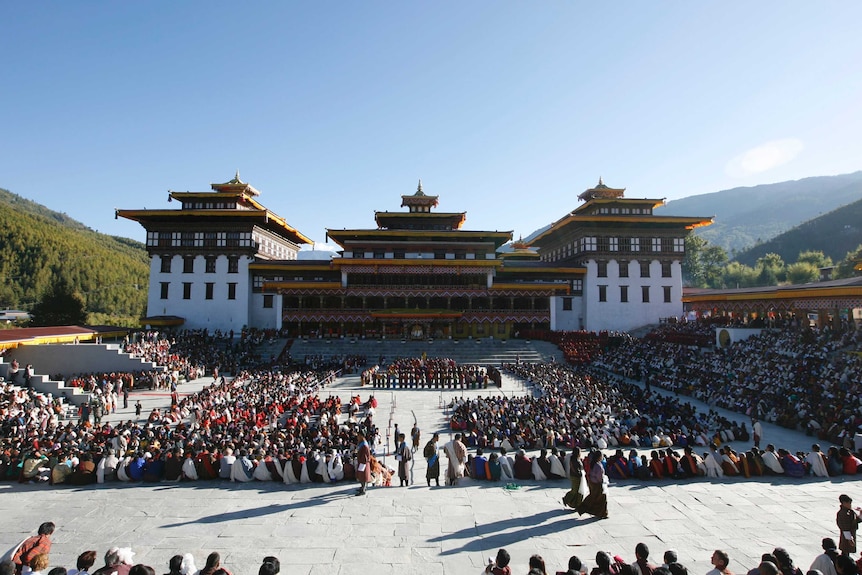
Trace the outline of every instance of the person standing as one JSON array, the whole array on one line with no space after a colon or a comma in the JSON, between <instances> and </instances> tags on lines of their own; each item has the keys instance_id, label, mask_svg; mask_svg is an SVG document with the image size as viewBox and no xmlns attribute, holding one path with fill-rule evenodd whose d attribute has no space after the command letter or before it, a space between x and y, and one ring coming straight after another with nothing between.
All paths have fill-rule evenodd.
<instances>
[{"instance_id":1,"label":"person standing","mask_svg":"<svg viewBox=\"0 0 862 575\"><path fill-rule=\"evenodd\" d=\"M466 461L467 452L466 447L461 441L461 433L456 433L453 440L447 442L444 448L446 452L448 460L448 466L447 475L450 485L456 485L459 479L464 477L464 468Z\"/></svg>"},{"instance_id":2,"label":"person standing","mask_svg":"<svg viewBox=\"0 0 862 575\"><path fill-rule=\"evenodd\" d=\"M357 496L366 494L366 485L371 481L371 454L370 447L363 432L357 435L358 443L356 449L356 458L357 462L356 469L356 480L360 483L360 487L357 491Z\"/></svg>"},{"instance_id":3,"label":"person standing","mask_svg":"<svg viewBox=\"0 0 862 575\"><path fill-rule=\"evenodd\" d=\"M43 554L47 555L50 551L52 545L51 536L56 528L54 522L45 522L40 525L37 534L24 540L12 556L12 560L15 565L16 574L20 575L24 566L29 566L32 560L38 555Z\"/></svg>"},{"instance_id":4,"label":"person standing","mask_svg":"<svg viewBox=\"0 0 862 575\"><path fill-rule=\"evenodd\" d=\"M427 484L430 488L432 478L436 483L439 488L439 479L440 469L438 444L439 438L439 434L435 433L432 437L426 444L423 451L423 455L426 459L427 464L426 477Z\"/></svg>"},{"instance_id":5,"label":"person standing","mask_svg":"<svg viewBox=\"0 0 862 575\"><path fill-rule=\"evenodd\" d=\"M406 440L405 436L402 432L397 439L399 443L396 456L398 463L398 470L400 482L400 486L409 486L409 469L412 458L412 451Z\"/></svg>"},{"instance_id":6,"label":"person standing","mask_svg":"<svg viewBox=\"0 0 862 575\"><path fill-rule=\"evenodd\" d=\"M412 446L412 450L414 453L418 450L420 443L420 430L415 422L411 432Z\"/></svg>"},{"instance_id":7,"label":"person standing","mask_svg":"<svg viewBox=\"0 0 862 575\"><path fill-rule=\"evenodd\" d=\"M588 461L587 484L588 482L589 493L577 508L579 514L587 513L602 519L608 518L607 501L607 496L605 491L606 479L602 462L602 452L598 450L594 450L590 454Z\"/></svg>"},{"instance_id":8,"label":"person standing","mask_svg":"<svg viewBox=\"0 0 862 575\"><path fill-rule=\"evenodd\" d=\"M839 529L839 549L843 555L848 555L856 552L856 534L858 525L862 519L859 515L858 511L852 508L852 500L846 493L839 496L840 507L836 518L836 522Z\"/></svg>"},{"instance_id":9,"label":"person standing","mask_svg":"<svg viewBox=\"0 0 862 575\"><path fill-rule=\"evenodd\" d=\"M762 426L759 420L753 417L751 421L752 425L752 430L754 446L759 449L763 433Z\"/></svg>"}]
</instances>

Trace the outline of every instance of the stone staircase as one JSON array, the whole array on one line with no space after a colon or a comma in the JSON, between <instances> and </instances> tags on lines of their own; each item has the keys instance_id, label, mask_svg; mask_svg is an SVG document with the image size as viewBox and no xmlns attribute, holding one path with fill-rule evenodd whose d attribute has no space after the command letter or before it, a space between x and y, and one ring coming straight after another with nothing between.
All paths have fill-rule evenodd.
<instances>
[{"instance_id":1,"label":"stone staircase","mask_svg":"<svg viewBox=\"0 0 862 575\"><path fill-rule=\"evenodd\" d=\"M301 362L308 356L320 357L326 360L335 356L358 355L367 357L369 362L377 362L380 357L384 357L388 361L401 357L421 357L424 352L429 357L443 357L450 358L461 364L499 365L504 362L540 362L549 361L553 358L562 361L562 353L554 344L540 341L484 339L444 340L366 340L365 339L320 339L296 340L290 349L290 354L294 361Z\"/></svg>"}]
</instances>

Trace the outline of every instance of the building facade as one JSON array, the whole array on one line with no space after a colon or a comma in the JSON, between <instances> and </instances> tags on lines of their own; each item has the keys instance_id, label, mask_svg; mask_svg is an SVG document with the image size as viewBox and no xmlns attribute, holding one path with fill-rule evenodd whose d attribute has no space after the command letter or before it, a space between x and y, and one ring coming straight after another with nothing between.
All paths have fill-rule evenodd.
<instances>
[{"instance_id":1,"label":"building facade","mask_svg":"<svg viewBox=\"0 0 862 575\"><path fill-rule=\"evenodd\" d=\"M509 252L500 249L513 239L510 231L464 230L465 212L437 212L439 197L425 194L420 183L415 193L401 196L401 211L375 211L375 226L362 229L327 229L327 238L341 249L331 260L297 260L297 251L312 241L257 202L258 191L237 177L206 192L170 192L169 200L182 202L179 210L118 210L117 215L140 222L146 230L151 269L147 316L141 322L148 325L182 325L189 329L238 330L245 326L285 329L293 336L402 339L512 337L528 330L627 330L682 314L681 266L686 234L696 226L711 223L711 218L659 217L651 212L664 201L624 198L624 190L608 188L601 182L578 197L585 202L527 243L515 242Z\"/></svg>"},{"instance_id":2,"label":"building facade","mask_svg":"<svg viewBox=\"0 0 862 575\"><path fill-rule=\"evenodd\" d=\"M554 330L626 331L656 323L661 319L682 316L682 264L685 254L685 238L693 228L712 224L712 218L667 216L654 215L654 209L664 204L664 199L637 199L625 197L625 189L609 188L600 179L598 185L583 192L578 198L584 202L531 240L530 245L537 248L541 261L547 264L583 267L586 271L582 282L576 285L572 294L578 298L570 303L566 297L553 297L551 304ZM579 309L577 314L564 314L569 307Z\"/></svg>"},{"instance_id":3,"label":"building facade","mask_svg":"<svg viewBox=\"0 0 862 575\"><path fill-rule=\"evenodd\" d=\"M181 208L168 210L117 210L117 216L137 221L146 229L146 248L151 258L147 310L147 316L140 321L146 326L182 326L188 329L239 331L242 327L271 323L275 303L273 295L267 298L253 290L250 281L250 267L255 261L294 261L302 244L312 243L309 239L258 202L259 191L242 181L237 173L234 179L222 184L211 184L211 192L169 192L169 202L178 201Z\"/></svg>"}]
</instances>

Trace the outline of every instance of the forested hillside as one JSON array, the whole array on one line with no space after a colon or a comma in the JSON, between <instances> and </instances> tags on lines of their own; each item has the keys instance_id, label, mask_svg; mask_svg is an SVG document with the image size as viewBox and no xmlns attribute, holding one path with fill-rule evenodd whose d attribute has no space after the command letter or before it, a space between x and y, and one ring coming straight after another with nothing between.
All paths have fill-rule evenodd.
<instances>
[{"instance_id":1,"label":"forested hillside","mask_svg":"<svg viewBox=\"0 0 862 575\"><path fill-rule=\"evenodd\" d=\"M776 253L786 261L794 261L801 252L813 250L821 251L828 257L837 262L843 259L845 255L862 245L862 200L848 205L806 222L770 240L757 245L750 249L738 254L735 260L743 264L753 266L758 259L769 253Z\"/></svg>"},{"instance_id":2,"label":"forested hillside","mask_svg":"<svg viewBox=\"0 0 862 575\"><path fill-rule=\"evenodd\" d=\"M655 212L660 215L715 216L715 224L696 230L697 235L724 249L733 257L738 253L771 239L807 221L862 199L862 171L849 174L808 178L765 185L732 189L674 200Z\"/></svg>"},{"instance_id":3,"label":"forested hillside","mask_svg":"<svg viewBox=\"0 0 862 575\"><path fill-rule=\"evenodd\" d=\"M148 282L149 260L143 244L127 239L100 234L64 214L59 213L0 188L0 308L29 309L58 278L64 279L84 300L91 324L108 323L112 324L135 325L145 308Z\"/></svg>"}]
</instances>

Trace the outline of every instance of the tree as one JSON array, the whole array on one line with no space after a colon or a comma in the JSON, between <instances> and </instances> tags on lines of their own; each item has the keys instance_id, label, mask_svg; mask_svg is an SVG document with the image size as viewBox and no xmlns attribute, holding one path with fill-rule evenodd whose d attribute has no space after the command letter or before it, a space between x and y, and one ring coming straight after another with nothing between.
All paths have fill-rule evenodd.
<instances>
[{"instance_id":1,"label":"tree","mask_svg":"<svg viewBox=\"0 0 862 575\"><path fill-rule=\"evenodd\" d=\"M74 292L65 279L59 278L55 279L40 300L33 306L31 325L38 326L79 325L86 324L87 316L84 301L80 294Z\"/></svg>"},{"instance_id":2,"label":"tree","mask_svg":"<svg viewBox=\"0 0 862 575\"><path fill-rule=\"evenodd\" d=\"M768 253L758 259L755 268L757 271L757 277L756 286L774 286L781 282L785 276L785 263L779 254L773 253Z\"/></svg>"},{"instance_id":3,"label":"tree","mask_svg":"<svg viewBox=\"0 0 862 575\"><path fill-rule=\"evenodd\" d=\"M702 237L691 234L686 239L685 248L686 252L683 264L683 273L689 285L693 287L719 287L728 257L726 252L722 247L711 244Z\"/></svg>"},{"instance_id":4,"label":"tree","mask_svg":"<svg viewBox=\"0 0 862 575\"><path fill-rule=\"evenodd\" d=\"M833 263L831 258L825 255L823 251L817 250L808 250L800 253L797 259L797 263L807 263L812 265L819 269L820 268L831 266Z\"/></svg>"},{"instance_id":5,"label":"tree","mask_svg":"<svg viewBox=\"0 0 862 575\"><path fill-rule=\"evenodd\" d=\"M862 265L862 244L860 244L854 251L848 252L844 260L838 263L837 267L833 276L836 279L849 278L859 274L856 270L857 266Z\"/></svg>"},{"instance_id":6,"label":"tree","mask_svg":"<svg viewBox=\"0 0 862 575\"><path fill-rule=\"evenodd\" d=\"M723 287L730 288L745 288L755 286L757 282L758 273L755 269L735 261L730 263L726 266L722 280Z\"/></svg>"},{"instance_id":7,"label":"tree","mask_svg":"<svg viewBox=\"0 0 862 575\"><path fill-rule=\"evenodd\" d=\"M786 269L786 278L789 283L795 285L809 283L818 281L820 277L819 267L809 262L800 262L789 265Z\"/></svg>"}]
</instances>

